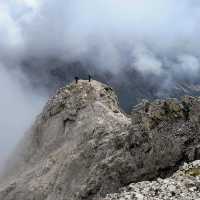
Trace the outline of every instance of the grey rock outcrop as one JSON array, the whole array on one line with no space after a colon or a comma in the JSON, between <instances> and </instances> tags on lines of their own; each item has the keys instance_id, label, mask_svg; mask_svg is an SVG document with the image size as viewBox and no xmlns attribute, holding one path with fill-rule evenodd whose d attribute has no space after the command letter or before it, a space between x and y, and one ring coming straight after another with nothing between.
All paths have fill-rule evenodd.
<instances>
[{"instance_id":1,"label":"grey rock outcrop","mask_svg":"<svg viewBox=\"0 0 200 200\"><path fill-rule=\"evenodd\" d=\"M174 99L160 101L150 102L145 101L136 107L131 116L127 116L119 107L117 98L112 89L106 85L95 81L89 82L80 80L78 84L73 83L59 90L56 95L49 99L43 111L37 118L35 123L26 135L19 145L8 166L3 180L0 186L0 200L92 200L99 199L106 196L106 194L116 192L120 188L134 182L156 179L158 177L165 177L172 174L184 161L192 161L200 158L200 148L199 144L200 140L199 122L200 116L200 98L185 97L181 102Z\"/></svg>"}]
</instances>

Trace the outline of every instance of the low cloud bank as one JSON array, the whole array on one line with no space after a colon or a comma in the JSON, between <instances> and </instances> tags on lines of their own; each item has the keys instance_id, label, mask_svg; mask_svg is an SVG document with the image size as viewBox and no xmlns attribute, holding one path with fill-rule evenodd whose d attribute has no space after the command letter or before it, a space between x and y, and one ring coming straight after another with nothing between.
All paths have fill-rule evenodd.
<instances>
[{"instance_id":1,"label":"low cloud bank","mask_svg":"<svg viewBox=\"0 0 200 200\"><path fill-rule=\"evenodd\" d=\"M45 99L41 96L36 95L33 91L29 91L26 89L26 82L23 77L16 72L11 73L6 71L6 69L2 66L4 65L0 65L0 89L1 93L0 104L0 108L1 112L0 117L0 169L2 168L8 156L12 151L14 147L19 141L25 132L31 125L33 121L36 116L40 111ZM20 81L22 81L25 87L21 87ZM20 80L19 79L20 76Z\"/></svg>"}]
</instances>

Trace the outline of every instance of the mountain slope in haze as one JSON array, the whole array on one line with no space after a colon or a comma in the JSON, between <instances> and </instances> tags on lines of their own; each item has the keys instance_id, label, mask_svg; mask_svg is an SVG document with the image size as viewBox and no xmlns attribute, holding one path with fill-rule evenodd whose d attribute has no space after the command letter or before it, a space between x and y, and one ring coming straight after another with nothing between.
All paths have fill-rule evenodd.
<instances>
[{"instance_id":1,"label":"mountain slope in haze","mask_svg":"<svg viewBox=\"0 0 200 200\"><path fill-rule=\"evenodd\" d=\"M96 81L90 82L82 80L77 83L73 83L58 90L56 94L50 98L42 112L37 118L35 122L16 149L16 151L10 159L1 182L0 189L0 200L95 200L100 199L111 193L117 192L119 188L129 185L131 183L146 180L152 180L158 177L166 177L172 174L184 161L192 161L200 159L200 149L199 145L200 139L200 98L188 97L184 97L181 102L175 99L159 100L151 102L145 101L135 107L131 115L127 115L120 109L117 98L111 87Z\"/></svg>"}]
</instances>

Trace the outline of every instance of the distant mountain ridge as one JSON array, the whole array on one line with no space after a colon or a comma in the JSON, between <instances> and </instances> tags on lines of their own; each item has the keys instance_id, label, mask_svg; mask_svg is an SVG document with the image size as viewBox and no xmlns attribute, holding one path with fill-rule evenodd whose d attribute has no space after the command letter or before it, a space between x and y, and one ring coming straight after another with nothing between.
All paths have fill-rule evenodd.
<instances>
[{"instance_id":1,"label":"distant mountain ridge","mask_svg":"<svg viewBox=\"0 0 200 200\"><path fill-rule=\"evenodd\" d=\"M147 99L151 100L163 98L167 98L171 97L178 98L184 95L200 96L200 80L197 75L196 78L192 78L179 74L166 74L159 76L153 74L141 74L140 72L129 66L123 67L117 72L113 72L112 68L110 71L97 67L89 62L85 61L78 61L74 62L66 61L56 58L45 58L41 59L37 58L30 58L22 63L22 70L30 81L32 86L37 89L45 88L49 93L49 94L53 94L56 90L58 88L70 83L74 78L76 76L80 77L80 79L87 79L89 73L92 75L94 79L109 85L114 88L118 96L121 107L127 112L131 111L132 106L137 104L143 99Z\"/></svg>"}]
</instances>

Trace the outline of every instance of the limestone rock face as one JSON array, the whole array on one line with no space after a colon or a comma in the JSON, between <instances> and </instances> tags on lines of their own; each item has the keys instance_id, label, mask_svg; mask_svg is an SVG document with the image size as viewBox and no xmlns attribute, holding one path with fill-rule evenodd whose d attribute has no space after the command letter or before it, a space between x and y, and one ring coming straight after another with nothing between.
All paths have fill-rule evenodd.
<instances>
[{"instance_id":1,"label":"limestone rock face","mask_svg":"<svg viewBox=\"0 0 200 200\"><path fill-rule=\"evenodd\" d=\"M16 153L12 156L2 179L0 187L0 200L95 200L100 199L110 193L117 192L119 188L126 186L133 182L156 179L158 177L165 177L171 174L184 162L200 159L200 136L199 125L200 105L199 98L186 97L180 102L174 99L160 101L150 102L145 101L135 108L131 116L127 116L119 107L117 98L112 89L106 85L95 81L90 82L80 80L78 84L74 83L58 90L57 94L49 99L43 111L37 118L34 124L16 149Z\"/></svg>"},{"instance_id":2,"label":"limestone rock face","mask_svg":"<svg viewBox=\"0 0 200 200\"><path fill-rule=\"evenodd\" d=\"M85 195L92 196L101 191L104 192L108 186L109 180L103 189L103 180L101 180L109 166L107 166L108 160L117 155L115 144L115 138L126 132L131 123L130 119L125 116L119 109L117 98L111 88L98 82L94 81L90 83L86 81L79 81L78 85L74 83L70 85L60 89L55 96L51 97L47 103L43 111L37 118L35 123L26 136L20 144L16 154L11 161L6 172L7 181L3 182L0 188L0 200L8 200L46 199L50 200L61 199L75 199Z\"/></svg>"}]
</instances>

